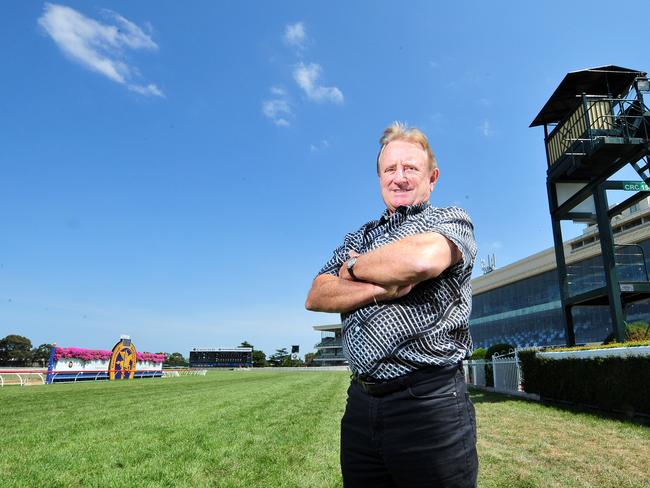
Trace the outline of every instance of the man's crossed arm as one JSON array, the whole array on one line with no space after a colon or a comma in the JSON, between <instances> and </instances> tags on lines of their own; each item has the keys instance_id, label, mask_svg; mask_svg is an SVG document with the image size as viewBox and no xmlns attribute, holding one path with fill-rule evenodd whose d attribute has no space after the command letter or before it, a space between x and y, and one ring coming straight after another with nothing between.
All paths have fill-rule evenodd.
<instances>
[{"instance_id":1,"label":"man's crossed arm","mask_svg":"<svg viewBox=\"0 0 650 488\"><path fill-rule=\"evenodd\" d=\"M337 276L322 274L316 277L309 292L305 305L307 310L344 313L375 302L391 300L404 296L418 283L438 276L446 269L460 261L461 253L451 241L439 233L429 232L406 237L361 255L352 252L350 257L358 255L354 268L355 281L347 270L347 262L343 263Z\"/></svg>"}]
</instances>

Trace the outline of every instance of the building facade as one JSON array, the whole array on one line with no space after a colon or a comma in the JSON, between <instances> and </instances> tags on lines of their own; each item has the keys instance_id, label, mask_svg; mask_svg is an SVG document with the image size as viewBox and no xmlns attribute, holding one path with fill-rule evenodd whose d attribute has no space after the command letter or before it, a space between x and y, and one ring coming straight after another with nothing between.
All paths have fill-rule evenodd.
<instances>
[{"instance_id":1,"label":"building facade","mask_svg":"<svg viewBox=\"0 0 650 488\"><path fill-rule=\"evenodd\" d=\"M566 345L554 249L550 248L541 252L473 279L473 306L470 321L470 328L475 347L486 348L497 343L507 343L518 347L535 346ZM648 281L647 270L650 264L650 204L647 198L611 220L616 247L616 266L622 286L624 282ZM589 225L580 236L564 243L569 281L569 291L571 295L578 294L603 286L605 282L598 232L596 225ZM574 330L577 343L602 342L613 331L608 306L573 307ZM650 317L650 304L646 301L628 305L625 310L627 322L641 320L647 322Z\"/></svg>"}]
</instances>

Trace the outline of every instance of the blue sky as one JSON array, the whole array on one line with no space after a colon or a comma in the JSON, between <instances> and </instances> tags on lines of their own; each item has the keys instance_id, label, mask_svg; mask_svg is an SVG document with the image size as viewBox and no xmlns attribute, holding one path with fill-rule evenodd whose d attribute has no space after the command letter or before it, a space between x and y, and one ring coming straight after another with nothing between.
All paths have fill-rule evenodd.
<instances>
[{"instance_id":1,"label":"blue sky","mask_svg":"<svg viewBox=\"0 0 650 488\"><path fill-rule=\"evenodd\" d=\"M391 2L164 2L6 2L0 21L0 223L0 337L10 333L26 335L36 344L53 341L65 346L110 348L123 332L130 334L139 350L188 352L191 346L231 346L247 340L268 353L297 343L305 353L319 340L312 325L337 322L339 316L306 312L302 306L311 280L345 234L383 211L374 165L380 133L393 120L405 121L426 131L439 161L441 177L431 200L435 206L461 205L473 216L480 259L495 252L499 267L553 245L545 191L545 162L542 128L527 128L567 71L607 64L649 70L644 44L628 30L619 32L602 17L612 9L610 2L448 2L413 1L406 10Z\"/></svg>"}]
</instances>

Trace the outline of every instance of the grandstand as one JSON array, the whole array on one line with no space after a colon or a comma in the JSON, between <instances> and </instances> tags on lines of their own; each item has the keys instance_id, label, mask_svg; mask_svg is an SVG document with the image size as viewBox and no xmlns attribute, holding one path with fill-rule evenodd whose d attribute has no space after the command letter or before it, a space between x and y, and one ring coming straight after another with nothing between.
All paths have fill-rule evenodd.
<instances>
[{"instance_id":1,"label":"grandstand","mask_svg":"<svg viewBox=\"0 0 650 488\"><path fill-rule=\"evenodd\" d=\"M470 319L470 328L475 346L486 348L497 343L507 343L518 347L535 346L566 345L554 249L550 248L504 267L494 270L472 280L473 298L473 307ZM646 198L612 220L612 229L615 241L617 270L623 282L647 281L647 269L650 262L650 198ZM604 285L605 280L600 250L599 235L595 224L585 228L581 236L564 242L570 294L582 293ZM612 331L610 314L607 306L576 307L573 311L575 338L578 343L602 342ZM650 316L650 304L647 300L627 305L625 310L628 322L639 320L647 321Z\"/></svg>"},{"instance_id":2,"label":"grandstand","mask_svg":"<svg viewBox=\"0 0 650 488\"><path fill-rule=\"evenodd\" d=\"M313 326L314 330L321 332L321 340L314 346L317 351L313 360L316 365L321 366L343 366L347 365L347 361L344 356L341 336L342 330L342 324L333 324L329 325L325 325Z\"/></svg>"}]
</instances>

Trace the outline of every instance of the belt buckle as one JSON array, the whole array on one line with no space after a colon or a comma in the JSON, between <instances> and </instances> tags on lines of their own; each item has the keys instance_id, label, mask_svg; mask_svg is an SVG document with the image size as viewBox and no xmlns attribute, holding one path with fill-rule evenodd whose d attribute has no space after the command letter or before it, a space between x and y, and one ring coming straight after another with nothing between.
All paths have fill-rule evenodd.
<instances>
[{"instance_id":1,"label":"belt buckle","mask_svg":"<svg viewBox=\"0 0 650 488\"><path fill-rule=\"evenodd\" d=\"M354 377L354 381L361 386L362 389L368 394L370 389L371 391L373 386L379 384L376 382L366 381L357 376L358 377Z\"/></svg>"}]
</instances>

